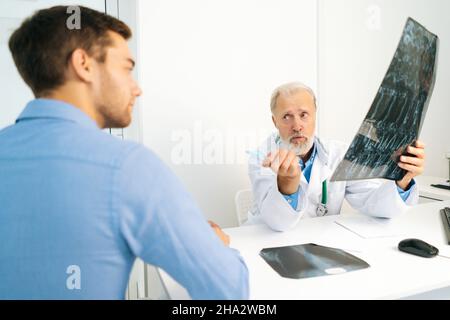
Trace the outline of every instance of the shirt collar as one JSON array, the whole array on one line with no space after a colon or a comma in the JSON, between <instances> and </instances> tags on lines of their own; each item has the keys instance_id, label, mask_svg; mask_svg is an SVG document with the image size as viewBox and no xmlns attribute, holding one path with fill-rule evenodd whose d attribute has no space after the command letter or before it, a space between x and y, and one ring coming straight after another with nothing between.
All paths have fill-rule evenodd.
<instances>
[{"instance_id":1,"label":"shirt collar","mask_svg":"<svg viewBox=\"0 0 450 320\"><path fill-rule=\"evenodd\" d=\"M43 99L35 99L27 104L27 105L16 121L16 123L28 120L43 119L58 119L75 122L76 123L85 126L99 129L95 121L82 111L74 106L59 100Z\"/></svg>"},{"instance_id":2,"label":"shirt collar","mask_svg":"<svg viewBox=\"0 0 450 320\"><path fill-rule=\"evenodd\" d=\"M301 158L300 157L299 162L302 170L303 170L308 166L312 164L313 163L317 153L317 146L316 141L313 146L313 149L310 157L305 164Z\"/></svg>"}]
</instances>

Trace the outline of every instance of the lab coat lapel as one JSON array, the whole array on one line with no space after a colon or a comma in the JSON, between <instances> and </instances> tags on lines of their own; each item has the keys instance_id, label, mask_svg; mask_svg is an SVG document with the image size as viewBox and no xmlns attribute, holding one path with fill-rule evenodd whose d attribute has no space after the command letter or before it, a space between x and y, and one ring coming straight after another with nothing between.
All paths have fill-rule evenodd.
<instances>
[{"instance_id":1,"label":"lab coat lapel","mask_svg":"<svg viewBox=\"0 0 450 320\"><path fill-rule=\"evenodd\" d=\"M327 179L330 172L329 168L323 163L320 157L316 157L313 164L308 190L308 194L313 197L315 202L320 200L322 192L322 182Z\"/></svg>"},{"instance_id":2,"label":"lab coat lapel","mask_svg":"<svg viewBox=\"0 0 450 320\"><path fill-rule=\"evenodd\" d=\"M323 146L319 139L316 139L317 149L317 154L313 164L308 190L308 196L316 202L320 202L322 193L322 185L323 181L329 179L331 172L329 165L328 153Z\"/></svg>"}]
</instances>

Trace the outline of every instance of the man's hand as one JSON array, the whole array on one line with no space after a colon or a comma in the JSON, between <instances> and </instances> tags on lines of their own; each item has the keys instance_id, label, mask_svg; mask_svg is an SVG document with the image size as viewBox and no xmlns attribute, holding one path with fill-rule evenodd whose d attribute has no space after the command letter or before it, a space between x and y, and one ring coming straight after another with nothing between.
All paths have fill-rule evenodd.
<instances>
[{"instance_id":1,"label":"man's hand","mask_svg":"<svg viewBox=\"0 0 450 320\"><path fill-rule=\"evenodd\" d=\"M230 237L222 231L222 229L215 223L211 221L208 221L208 222L215 232L222 242L227 246L229 246L230 242Z\"/></svg>"},{"instance_id":2,"label":"man's hand","mask_svg":"<svg viewBox=\"0 0 450 320\"><path fill-rule=\"evenodd\" d=\"M296 193L298 189L300 183L301 169L299 163L299 159L297 155L292 151L285 150L283 149L279 149L273 153L269 153L268 157L264 160L263 165L265 167L270 167L277 175L278 188L280 192L285 195L290 195Z\"/></svg>"},{"instance_id":3,"label":"man's hand","mask_svg":"<svg viewBox=\"0 0 450 320\"><path fill-rule=\"evenodd\" d=\"M413 156L401 156L400 161L398 164L399 167L407 171L403 179L396 182L401 189L406 190L413 178L423 173L424 169L425 159L425 145L420 141L416 141L415 147L409 146L406 151Z\"/></svg>"}]
</instances>

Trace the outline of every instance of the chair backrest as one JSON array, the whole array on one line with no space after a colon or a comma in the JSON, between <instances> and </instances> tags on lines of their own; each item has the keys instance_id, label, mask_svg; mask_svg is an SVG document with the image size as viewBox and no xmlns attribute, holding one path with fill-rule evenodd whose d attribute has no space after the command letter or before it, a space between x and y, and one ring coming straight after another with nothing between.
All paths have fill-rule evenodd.
<instances>
[{"instance_id":1,"label":"chair backrest","mask_svg":"<svg viewBox=\"0 0 450 320\"><path fill-rule=\"evenodd\" d=\"M237 192L235 198L235 203L238 222L239 226L246 222L248 218L248 214L253 204L253 194L251 189L245 189Z\"/></svg>"}]
</instances>

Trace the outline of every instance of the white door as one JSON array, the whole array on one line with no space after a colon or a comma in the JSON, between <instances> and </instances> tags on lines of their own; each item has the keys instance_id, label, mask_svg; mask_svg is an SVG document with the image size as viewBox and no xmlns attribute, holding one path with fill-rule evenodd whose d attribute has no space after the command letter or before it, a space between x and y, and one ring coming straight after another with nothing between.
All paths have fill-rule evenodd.
<instances>
[{"instance_id":1,"label":"white door","mask_svg":"<svg viewBox=\"0 0 450 320\"><path fill-rule=\"evenodd\" d=\"M73 5L73 4L85 6L100 11L105 12L105 0L78 0L74 1L60 0L0 0L0 91L1 95L0 114L0 130L5 127L14 123L16 119L27 103L34 98L31 91L24 82L17 71L8 47L8 40L13 31L18 28L23 20L37 10L57 5Z\"/></svg>"}]
</instances>

